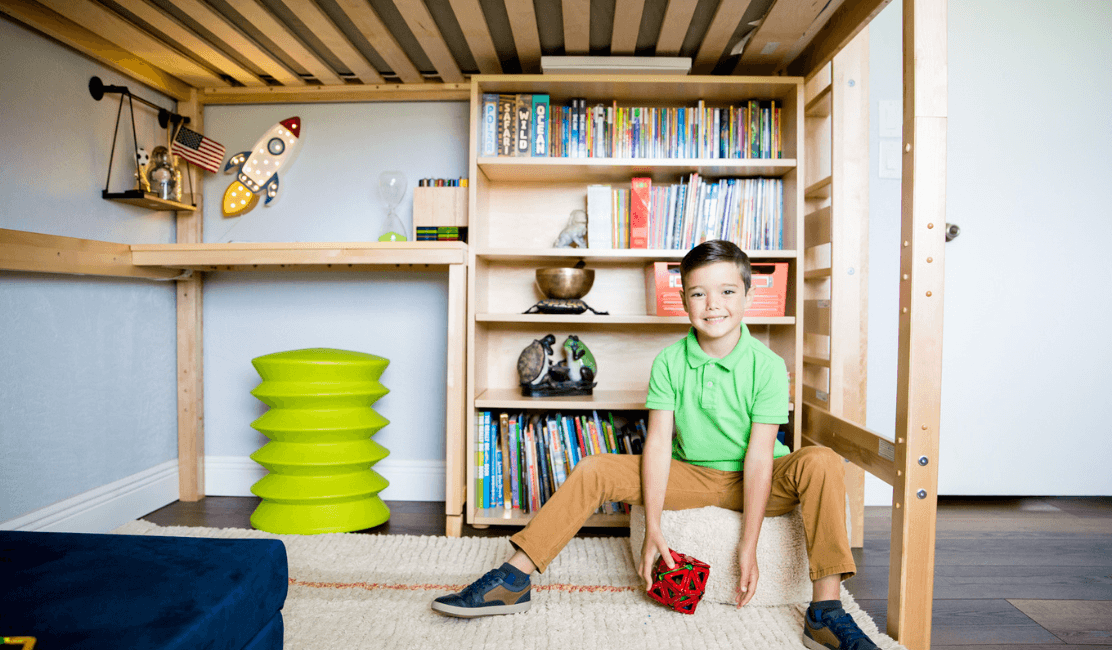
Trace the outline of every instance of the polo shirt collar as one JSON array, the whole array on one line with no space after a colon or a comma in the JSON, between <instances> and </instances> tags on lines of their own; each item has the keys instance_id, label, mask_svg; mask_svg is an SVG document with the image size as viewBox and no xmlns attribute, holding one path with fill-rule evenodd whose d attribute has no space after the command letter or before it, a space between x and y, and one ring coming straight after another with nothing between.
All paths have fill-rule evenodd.
<instances>
[{"instance_id":1,"label":"polo shirt collar","mask_svg":"<svg viewBox=\"0 0 1112 650\"><path fill-rule=\"evenodd\" d=\"M686 358L688 365L692 368L699 368L710 362L716 363L720 366L731 371L735 369L742 358L751 341L751 336L746 325L741 323L741 335L733 350L726 357L719 359L709 356L700 346L698 342L695 329L690 327L686 340Z\"/></svg>"}]
</instances>

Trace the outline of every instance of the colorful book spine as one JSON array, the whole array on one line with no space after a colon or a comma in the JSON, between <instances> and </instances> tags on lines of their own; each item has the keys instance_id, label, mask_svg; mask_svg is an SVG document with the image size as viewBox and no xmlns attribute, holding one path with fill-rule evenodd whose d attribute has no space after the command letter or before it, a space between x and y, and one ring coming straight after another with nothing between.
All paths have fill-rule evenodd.
<instances>
[{"instance_id":1,"label":"colorful book spine","mask_svg":"<svg viewBox=\"0 0 1112 650\"><path fill-rule=\"evenodd\" d=\"M499 419L499 443L500 461L498 466L499 472L500 501L503 507L507 509L512 508L512 492L509 449L509 415L502 412Z\"/></svg>"},{"instance_id":2,"label":"colorful book spine","mask_svg":"<svg viewBox=\"0 0 1112 650\"><path fill-rule=\"evenodd\" d=\"M548 155L549 147L550 121L550 105L549 94L537 94L532 97L533 114L532 157L544 157Z\"/></svg>"},{"instance_id":3,"label":"colorful book spine","mask_svg":"<svg viewBox=\"0 0 1112 650\"><path fill-rule=\"evenodd\" d=\"M651 197L651 179L647 177L632 178L631 187L629 221L629 249L648 249L649 222L649 208Z\"/></svg>"},{"instance_id":4,"label":"colorful book spine","mask_svg":"<svg viewBox=\"0 0 1112 650\"><path fill-rule=\"evenodd\" d=\"M515 105L514 95L503 94L499 96L498 111L498 156L512 156L514 151Z\"/></svg>"},{"instance_id":5,"label":"colorful book spine","mask_svg":"<svg viewBox=\"0 0 1112 650\"><path fill-rule=\"evenodd\" d=\"M482 156L496 156L498 152L498 94L486 93L483 96L481 130Z\"/></svg>"},{"instance_id":6,"label":"colorful book spine","mask_svg":"<svg viewBox=\"0 0 1112 650\"><path fill-rule=\"evenodd\" d=\"M515 98L515 134L513 155L519 157L530 157L532 149L532 123L533 117L532 96L527 94L517 94Z\"/></svg>"}]
</instances>

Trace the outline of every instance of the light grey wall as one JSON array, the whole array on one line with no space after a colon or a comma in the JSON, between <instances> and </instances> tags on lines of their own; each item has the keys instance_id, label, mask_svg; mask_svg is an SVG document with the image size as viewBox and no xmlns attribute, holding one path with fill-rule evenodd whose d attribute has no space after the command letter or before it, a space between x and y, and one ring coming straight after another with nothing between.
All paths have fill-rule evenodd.
<instances>
[{"instance_id":1,"label":"light grey wall","mask_svg":"<svg viewBox=\"0 0 1112 650\"><path fill-rule=\"evenodd\" d=\"M1064 0L1049 4L1030 0L965 0L949 3L949 100L947 178L947 221L961 225L962 235L947 245L939 494L998 495L1112 495L1112 474L1106 467L1112 455L1112 408L1099 378L1107 376L1112 354L1104 325L1112 315L1106 300L1112 272L1105 261L1112 223L1107 191L1112 173L1112 130L1108 119L1112 84L1112 3ZM887 435L893 431L900 201L898 182L876 178L878 101L901 99L900 4L893 3L872 23L870 46L873 174L871 178L869 369L868 426ZM888 502L890 489L870 477L868 502Z\"/></svg>"},{"instance_id":2,"label":"light grey wall","mask_svg":"<svg viewBox=\"0 0 1112 650\"><path fill-rule=\"evenodd\" d=\"M0 523L142 471L176 458L175 298L173 284L136 280L0 272L0 460ZM0 130L0 228L128 243L161 243L173 241L172 216L102 200L117 104L110 95L98 103L87 93L88 78L99 75L107 84L128 84L134 93L172 108L172 101L6 19L0 19L0 117L4 126ZM132 140L129 121L121 131L113 188L129 188ZM164 136L151 109L136 106L136 125L140 143L153 146Z\"/></svg>"},{"instance_id":3,"label":"light grey wall","mask_svg":"<svg viewBox=\"0 0 1112 650\"><path fill-rule=\"evenodd\" d=\"M386 273L214 273L206 278L204 317L206 452L209 456L244 457L268 441L248 426L266 410L249 392L261 381L250 362L255 357L279 351L312 347L333 347L376 354L392 360L381 381L392 391L374 406L391 423L374 438L392 451L389 461L443 461L445 457L445 418L447 273L402 268ZM291 241L314 242L373 241L378 237L385 214L375 191L381 171L402 170L408 178L408 189L398 211L408 229L411 224L412 188L422 177L458 178L467 175L468 105L462 102L410 103L234 106L208 106L205 115L205 134L227 146L228 156L247 149L276 122L295 115L302 119L302 147L295 160L280 176L281 194L270 207L260 206L240 217L224 218L220 210L222 195L234 178L227 174L205 174L205 241ZM396 490L383 495L396 500L419 498ZM387 468L379 467L386 479L393 479Z\"/></svg>"}]
</instances>

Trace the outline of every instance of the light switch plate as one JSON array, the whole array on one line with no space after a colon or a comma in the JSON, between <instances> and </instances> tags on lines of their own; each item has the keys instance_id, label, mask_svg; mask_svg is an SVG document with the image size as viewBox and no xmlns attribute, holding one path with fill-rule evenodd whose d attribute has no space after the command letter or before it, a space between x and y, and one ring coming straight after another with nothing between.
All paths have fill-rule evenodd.
<instances>
[{"instance_id":1,"label":"light switch plate","mask_svg":"<svg viewBox=\"0 0 1112 650\"><path fill-rule=\"evenodd\" d=\"M879 103L879 137L885 138L889 137L898 138L902 138L902 116L901 101L881 100Z\"/></svg>"},{"instance_id":2,"label":"light switch plate","mask_svg":"<svg viewBox=\"0 0 1112 650\"><path fill-rule=\"evenodd\" d=\"M878 177L884 179L900 179L902 174L902 166L900 140L890 139L880 139L879 156Z\"/></svg>"}]
</instances>

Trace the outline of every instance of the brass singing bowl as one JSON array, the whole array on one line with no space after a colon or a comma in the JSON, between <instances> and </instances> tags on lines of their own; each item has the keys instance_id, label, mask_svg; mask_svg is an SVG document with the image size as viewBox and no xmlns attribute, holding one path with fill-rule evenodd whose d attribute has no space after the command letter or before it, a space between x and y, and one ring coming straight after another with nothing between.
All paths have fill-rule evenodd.
<instances>
[{"instance_id":1,"label":"brass singing bowl","mask_svg":"<svg viewBox=\"0 0 1112 650\"><path fill-rule=\"evenodd\" d=\"M547 298L558 299L580 299L590 291L594 281L595 271L591 269L565 268L547 268L536 270L536 282L540 290Z\"/></svg>"}]
</instances>

